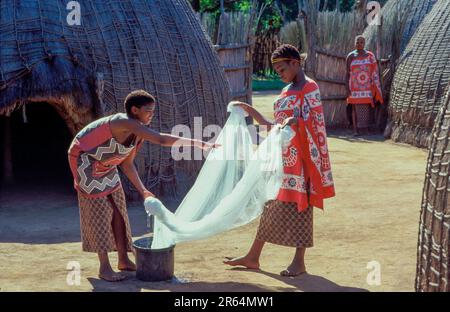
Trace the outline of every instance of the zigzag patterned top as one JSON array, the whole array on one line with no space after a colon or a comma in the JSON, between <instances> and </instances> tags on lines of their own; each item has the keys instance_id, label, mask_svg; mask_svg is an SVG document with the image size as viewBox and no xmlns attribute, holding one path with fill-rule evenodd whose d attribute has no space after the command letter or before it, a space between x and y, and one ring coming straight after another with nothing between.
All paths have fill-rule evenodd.
<instances>
[{"instance_id":1,"label":"zigzag patterned top","mask_svg":"<svg viewBox=\"0 0 450 312\"><path fill-rule=\"evenodd\" d=\"M117 168L130 154L135 148L138 149L143 141L133 135L128 146L119 143L112 135L110 127L110 121L114 119L123 118L127 118L125 114L120 113L101 118L89 124L76 135L72 142L68 152L71 170L74 177L74 186L77 191L88 197L100 197L108 195L121 187L121 183Z\"/></svg>"}]
</instances>

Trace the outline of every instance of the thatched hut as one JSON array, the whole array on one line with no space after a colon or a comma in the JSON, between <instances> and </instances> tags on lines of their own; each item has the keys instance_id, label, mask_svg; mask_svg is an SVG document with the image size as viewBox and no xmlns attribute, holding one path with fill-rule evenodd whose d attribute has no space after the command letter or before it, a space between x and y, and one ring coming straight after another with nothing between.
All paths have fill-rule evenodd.
<instances>
[{"instance_id":1,"label":"thatched hut","mask_svg":"<svg viewBox=\"0 0 450 312\"><path fill-rule=\"evenodd\" d=\"M373 25L367 26L363 34L366 39L366 48L376 53L379 52L378 58L389 58L394 62L399 58L417 29L425 17L431 10L436 1L434 0L388 0L381 10L382 21L381 26ZM377 40L379 40L379 47L377 50Z\"/></svg>"},{"instance_id":2,"label":"thatched hut","mask_svg":"<svg viewBox=\"0 0 450 312\"><path fill-rule=\"evenodd\" d=\"M144 89L155 95L158 103L155 117L151 125L153 129L170 133L174 125L181 124L194 128L194 117L202 117L202 123L222 125L226 116L226 105L229 96L228 85L211 43L203 30L188 1L182 0L148 1L96 1L78 0L80 7L66 7L70 1L4 0L0 2L0 125L3 129L2 148L2 162L8 174L1 178L14 178L14 169L22 165L15 163L17 157L27 152L24 140L30 138L41 143L32 154L45 154L40 159L52 159L52 154L47 152L47 141L54 141L55 137L44 136L37 127L21 136L15 130L17 125L27 119L29 124L51 124L53 118L63 119L62 125L55 128L50 132L74 134L87 123L101 116L123 111L123 99L132 89ZM201 161L173 162L170 149L147 144L141 151L136 162L141 176L149 188L160 195L174 190L177 173L194 176ZM71 139L66 137L58 148L65 152ZM41 171L60 170L45 164L38 165ZM78 8L81 13L80 25L75 21ZM57 111L51 117L43 111ZM27 172L28 176L37 176L39 172Z\"/></svg>"},{"instance_id":3,"label":"thatched hut","mask_svg":"<svg viewBox=\"0 0 450 312\"><path fill-rule=\"evenodd\" d=\"M422 21L431 10L436 0L389 0L383 7L380 14L381 18L381 25L371 25L367 26L363 33L366 40L366 48L374 53L380 61L380 75L385 105L377 108L378 111L376 123L380 130L385 129L387 121L387 107L389 104L389 96L391 89L393 79L399 57L404 50Z\"/></svg>"},{"instance_id":4,"label":"thatched hut","mask_svg":"<svg viewBox=\"0 0 450 312\"><path fill-rule=\"evenodd\" d=\"M395 73L391 90L389 112L390 120L385 134L395 141L403 142L422 147L428 147L432 127L443 98L445 89L450 80L450 0L438 0L431 11L427 15L413 36L399 60L397 69Z\"/></svg>"},{"instance_id":5,"label":"thatched hut","mask_svg":"<svg viewBox=\"0 0 450 312\"><path fill-rule=\"evenodd\" d=\"M416 291L450 291L450 203L449 199L450 185L449 181L450 163L450 150L449 146L450 124L450 84L449 84L434 127L432 136L430 149L427 164L426 176L424 186L420 218L417 259L416 285L415 285Z\"/></svg>"}]
</instances>

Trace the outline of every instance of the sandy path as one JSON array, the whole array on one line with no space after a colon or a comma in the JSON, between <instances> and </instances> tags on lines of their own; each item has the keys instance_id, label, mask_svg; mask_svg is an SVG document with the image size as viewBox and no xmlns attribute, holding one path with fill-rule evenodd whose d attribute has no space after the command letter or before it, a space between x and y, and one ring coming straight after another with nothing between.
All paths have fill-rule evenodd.
<instances>
[{"instance_id":1,"label":"sandy path","mask_svg":"<svg viewBox=\"0 0 450 312\"><path fill-rule=\"evenodd\" d=\"M106 283L96 278L97 264L96 255L80 252L78 211L74 194L60 194L45 189L26 196L16 193L2 194L0 201L0 291L20 291L24 290L41 291L112 291L116 290L127 291L303 291L412 291L414 283L419 212L426 157L426 151L403 145L394 144L377 136L356 140L350 139L342 133L330 134L329 144L336 187L337 197L326 201L325 212L315 209L314 230L315 246L307 251L306 257L309 274L294 279L282 278L277 273L291 261L294 249L268 244L264 249L261 261L262 271L258 272L232 269L221 264L222 256L233 256L245 253L254 238L258 222L206 240L179 244L176 248L175 273L178 279L171 282L147 283L139 281L131 274L127 281L120 283ZM128 208L134 236L138 238L146 233L144 212L142 206L134 204ZM67 273L66 265L70 261L79 261L81 268L81 285L69 286L66 281ZM366 280L369 271L367 264L371 261L379 261L381 272L381 285L369 285ZM270 116L273 92L256 93L253 102Z\"/></svg>"}]
</instances>

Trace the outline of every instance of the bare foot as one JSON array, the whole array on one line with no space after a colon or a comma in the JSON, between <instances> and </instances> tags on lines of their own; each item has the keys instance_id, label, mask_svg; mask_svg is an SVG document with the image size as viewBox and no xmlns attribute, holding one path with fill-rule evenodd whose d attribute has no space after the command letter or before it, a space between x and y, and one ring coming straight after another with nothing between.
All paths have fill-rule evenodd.
<instances>
[{"instance_id":1,"label":"bare foot","mask_svg":"<svg viewBox=\"0 0 450 312\"><path fill-rule=\"evenodd\" d=\"M246 257L248 256L245 256L241 257L234 258L228 257L226 257L227 261L223 261L223 263L232 266L243 266L249 269L259 269L260 265L258 261L251 260Z\"/></svg>"},{"instance_id":2,"label":"bare foot","mask_svg":"<svg viewBox=\"0 0 450 312\"><path fill-rule=\"evenodd\" d=\"M128 258L124 259L126 260L119 261L118 265L118 269L122 271L136 271L136 265Z\"/></svg>"},{"instance_id":3,"label":"bare foot","mask_svg":"<svg viewBox=\"0 0 450 312\"><path fill-rule=\"evenodd\" d=\"M292 277L300 275L306 273L306 268L304 264L303 265L293 264L291 263L288 267L288 268L280 272L280 275L283 276Z\"/></svg>"},{"instance_id":4,"label":"bare foot","mask_svg":"<svg viewBox=\"0 0 450 312\"><path fill-rule=\"evenodd\" d=\"M123 275L119 273L114 272L111 268L107 269L100 270L99 274L99 278L100 278L106 281L112 282L116 282L124 280L126 277Z\"/></svg>"}]
</instances>

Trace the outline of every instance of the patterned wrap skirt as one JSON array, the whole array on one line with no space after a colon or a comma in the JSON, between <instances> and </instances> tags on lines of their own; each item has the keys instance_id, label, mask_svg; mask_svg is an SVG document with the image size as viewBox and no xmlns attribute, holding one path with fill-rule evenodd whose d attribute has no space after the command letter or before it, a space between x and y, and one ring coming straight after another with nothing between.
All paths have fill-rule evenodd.
<instances>
[{"instance_id":1,"label":"patterned wrap skirt","mask_svg":"<svg viewBox=\"0 0 450 312\"><path fill-rule=\"evenodd\" d=\"M356 118L357 124L357 128L367 128L370 126L371 122L371 106L368 104L355 104Z\"/></svg>"},{"instance_id":2,"label":"patterned wrap skirt","mask_svg":"<svg viewBox=\"0 0 450 312\"><path fill-rule=\"evenodd\" d=\"M313 247L313 207L311 206L302 212L298 212L296 203L290 202L284 202L277 200L270 200L266 202L257 232L256 239L262 240L268 242L279 245L301 248Z\"/></svg>"},{"instance_id":3,"label":"patterned wrap skirt","mask_svg":"<svg viewBox=\"0 0 450 312\"><path fill-rule=\"evenodd\" d=\"M132 239L127 210L125 196L122 186L119 189L104 197L94 198L85 197L78 191L78 197L80 217L80 223L82 246L82 250L88 252L108 252L117 251L117 248L112 226L114 208L117 209L123 220L126 230L126 238L127 251L132 252Z\"/></svg>"}]
</instances>

